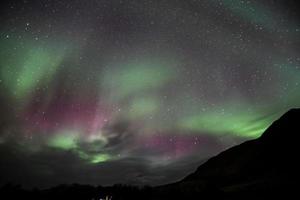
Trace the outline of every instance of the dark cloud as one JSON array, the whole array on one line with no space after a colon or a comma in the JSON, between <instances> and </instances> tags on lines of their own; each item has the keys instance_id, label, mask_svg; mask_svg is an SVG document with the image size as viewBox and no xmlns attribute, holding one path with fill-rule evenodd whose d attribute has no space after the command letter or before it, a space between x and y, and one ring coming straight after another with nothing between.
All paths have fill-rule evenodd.
<instances>
[{"instance_id":1,"label":"dark cloud","mask_svg":"<svg viewBox=\"0 0 300 200\"><path fill-rule=\"evenodd\" d=\"M189 173L191 170L195 170L197 166L203 161L197 159L197 157L184 159L168 165L164 165L160 167L152 167L149 164L150 161L142 158L129 158L106 162L98 164L90 164L79 159L74 153L44 148L43 151L36 154L30 154L5 146L1 146L0 155L1 153L1 185L8 182L21 184L25 187L47 187L63 183L78 183L100 185L110 185L118 183L140 185L146 185L161 184L178 180Z\"/></svg>"}]
</instances>

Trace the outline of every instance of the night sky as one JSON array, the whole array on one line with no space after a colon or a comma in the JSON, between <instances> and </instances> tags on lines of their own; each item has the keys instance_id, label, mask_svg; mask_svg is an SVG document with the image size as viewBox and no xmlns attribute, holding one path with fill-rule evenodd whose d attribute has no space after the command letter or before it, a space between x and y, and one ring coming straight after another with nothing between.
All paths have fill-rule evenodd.
<instances>
[{"instance_id":1,"label":"night sky","mask_svg":"<svg viewBox=\"0 0 300 200\"><path fill-rule=\"evenodd\" d=\"M26 187L46 187L64 183L71 183L111 185L116 183L158 185L178 180L192 172L207 159L223 150L247 140L259 137L272 121L291 108L300 106L300 21L297 1L253 0L130 0L12 0L1 1L0 14L0 185L8 182L19 183Z\"/></svg>"}]
</instances>

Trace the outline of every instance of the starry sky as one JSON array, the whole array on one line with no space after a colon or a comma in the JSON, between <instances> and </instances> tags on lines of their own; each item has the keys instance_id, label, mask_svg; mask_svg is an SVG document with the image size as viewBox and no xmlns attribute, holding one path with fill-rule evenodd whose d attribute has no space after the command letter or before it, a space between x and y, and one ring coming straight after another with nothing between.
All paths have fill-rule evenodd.
<instances>
[{"instance_id":1,"label":"starry sky","mask_svg":"<svg viewBox=\"0 0 300 200\"><path fill-rule=\"evenodd\" d=\"M63 183L71 183L111 185L117 183L140 185L157 185L179 180L196 169L204 161L223 150L247 140L259 137L272 121L291 108L300 106L300 21L297 0L184 0L43 0L1 1L0 12L0 175L0 185L8 182L19 183L26 187L46 187Z\"/></svg>"}]
</instances>

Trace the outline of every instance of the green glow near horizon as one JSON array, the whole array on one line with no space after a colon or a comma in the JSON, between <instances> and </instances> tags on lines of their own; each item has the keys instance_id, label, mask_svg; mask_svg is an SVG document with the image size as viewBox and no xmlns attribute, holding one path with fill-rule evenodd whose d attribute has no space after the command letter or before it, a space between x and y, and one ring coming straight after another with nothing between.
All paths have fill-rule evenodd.
<instances>
[{"instance_id":1,"label":"green glow near horizon","mask_svg":"<svg viewBox=\"0 0 300 200\"><path fill-rule=\"evenodd\" d=\"M78 136L73 134L63 133L61 134L57 134L49 138L48 142L48 146L64 150L71 150L77 148L77 144Z\"/></svg>"},{"instance_id":2,"label":"green glow near horizon","mask_svg":"<svg viewBox=\"0 0 300 200\"><path fill-rule=\"evenodd\" d=\"M107 154L99 154L92 156L90 160L90 162L94 164L104 162L110 160L111 156L110 156Z\"/></svg>"},{"instance_id":3,"label":"green glow near horizon","mask_svg":"<svg viewBox=\"0 0 300 200\"><path fill-rule=\"evenodd\" d=\"M184 130L189 130L196 131L213 134L219 135L228 134L235 135L241 137L256 138L260 136L266 129L271 123L275 119L271 118L261 119L261 115L258 113L249 113L241 111L229 112L224 112L220 109L221 110L216 110L207 112L200 114L193 115L184 119L179 123L179 127ZM256 121L259 118L261 120Z\"/></svg>"},{"instance_id":4,"label":"green glow near horizon","mask_svg":"<svg viewBox=\"0 0 300 200\"><path fill-rule=\"evenodd\" d=\"M81 159L86 161L91 164L95 164L104 162L108 161L112 159L112 156L108 154L103 153L91 154L90 154L79 149L75 151Z\"/></svg>"},{"instance_id":5,"label":"green glow near horizon","mask_svg":"<svg viewBox=\"0 0 300 200\"><path fill-rule=\"evenodd\" d=\"M96 145L92 142L88 141L80 140L78 132L70 131L71 130L66 130L55 134L55 135L48 138L47 143L48 146L54 148L64 151L70 151L77 155L80 159L84 160L89 163L94 164L103 162L113 159L111 158L113 157L108 154L104 153L95 153L97 152L101 152L103 149L103 145L101 145L97 148L95 149L94 145ZM86 150L81 146L83 143L85 147L89 147Z\"/></svg>"}]
</instances>

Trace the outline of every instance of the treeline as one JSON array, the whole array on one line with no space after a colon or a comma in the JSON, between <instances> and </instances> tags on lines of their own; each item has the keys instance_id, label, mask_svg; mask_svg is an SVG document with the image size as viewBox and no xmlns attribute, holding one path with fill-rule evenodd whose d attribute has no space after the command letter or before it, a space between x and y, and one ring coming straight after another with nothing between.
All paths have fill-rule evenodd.
<instances>
[{"instance_id":1,"label":"treeline","mask_svg":"<svg viewBox=\"0 0 300 200\"><path fill-rule=\"evenodd\" d=\"M113 200L134 199L139 199L141 198L146 199L146 197L150 197L152 192L153 188L146 186L141 187L119 184L107 187L75 184L68 185L64 184L56 186L51 188L45 189L24 189L21 185L7 184L0 187L0 199L20 199L43 200L65 199L80 200L96 200L110 198Z\"/></svg>"}]
</instances>

